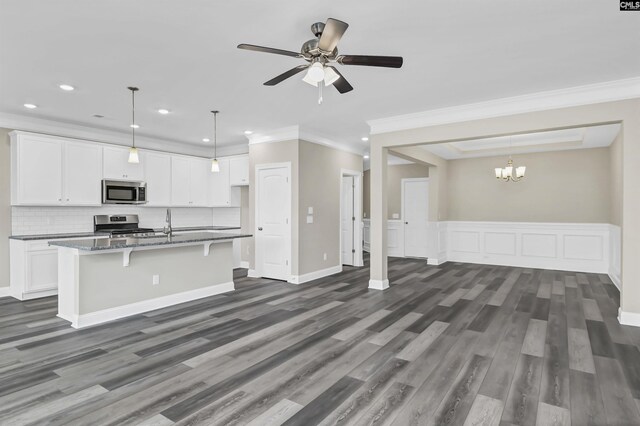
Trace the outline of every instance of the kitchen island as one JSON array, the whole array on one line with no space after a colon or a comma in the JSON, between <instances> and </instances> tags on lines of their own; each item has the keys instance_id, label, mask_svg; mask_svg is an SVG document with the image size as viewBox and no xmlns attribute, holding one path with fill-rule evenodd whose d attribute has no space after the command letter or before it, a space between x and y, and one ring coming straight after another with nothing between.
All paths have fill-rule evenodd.
<instances>
[{"instance_id":1,"label":"kitchen island","mask_svg":"<svg viewBox=\"0 0 640 426\"><path fill-rule=\"evenodd\" d=\"M234 239L248 237L252 235L214 232L192 232L136 238L98 238L52 241L50 245L58 248L58 316L69 321L74 328L81 328L177 304L234 290L232 243Z\"/></svg>"}]
</instances>

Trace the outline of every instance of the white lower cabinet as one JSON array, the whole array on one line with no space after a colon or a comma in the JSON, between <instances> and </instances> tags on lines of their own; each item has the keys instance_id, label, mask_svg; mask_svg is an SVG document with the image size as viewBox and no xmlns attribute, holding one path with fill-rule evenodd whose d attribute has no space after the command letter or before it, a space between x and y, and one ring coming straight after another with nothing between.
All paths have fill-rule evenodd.
<instances>
[{"instance_id":1,"label":"white lower cabinet","mask_svg":"<svg viewBox=\"0 0 640 426\"><path fill-rule=\"evenodd\" d=\"M48 246L49 240L39 240L27 241L10 239L10 295L20 300L26 300L55 295L58 291L58 249Z\"/></svg>"}]
</instances>

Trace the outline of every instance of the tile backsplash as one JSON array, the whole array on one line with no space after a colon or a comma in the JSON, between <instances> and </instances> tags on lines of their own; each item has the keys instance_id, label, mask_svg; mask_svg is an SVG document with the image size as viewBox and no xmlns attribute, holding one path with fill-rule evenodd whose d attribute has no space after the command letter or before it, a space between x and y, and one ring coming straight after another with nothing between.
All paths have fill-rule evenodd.
<instances>
[{"instance_id":1,"label":"tile backsplash","mask_svg":"<svg viewBox=\"0 0 640 426\"><path fill-rule=\"evenodd\" d=\"M52 234L56 233L89 232L93 231L93 216L100 214L138 214L140 218L140 227L162 228L165 222L166 208L130 206L103 206L99 207L12 207L12 235ZM240 208L172 208L172 222L174 227L189 226L205 226L213 225L240 226Z\"/></svg>"}]
</instances>

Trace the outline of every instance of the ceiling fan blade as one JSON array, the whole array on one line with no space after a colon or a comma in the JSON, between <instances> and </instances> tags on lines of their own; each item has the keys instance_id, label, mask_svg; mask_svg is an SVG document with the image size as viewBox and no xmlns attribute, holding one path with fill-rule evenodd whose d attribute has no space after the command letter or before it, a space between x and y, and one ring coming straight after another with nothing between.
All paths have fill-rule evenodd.
<instances>
[{"instance_id":1,"label":"ceiling fan blade","mask_svg":"<svg viewBox=\"0 0 640 426\"><path fill-rule=\"evenodd\" d=\"M330 68L337 73L340 77L340 78L333 83L333 86L342 94L346 93L352 90L353 90L353 88L350 84L344 77L335 67L331 66L328 68Z\"/></svg>"},{"instance_id":2,"label":"ceiling fan blade","mask_svg":"<svg viewBox=\"0 0 640 426\"><path fill-rule=\"evenodd\" d=\"M348 27L348 24L342 21L331 18L329 18L326 22L324 29L320 38L318 48L326 52L333 52Z\"/></svg>"},{"instance_id":3,"label":"ceiling fan blade","mask_svg":"<svg viewBox=\"0 0 640 426\"><path fill-rule=\"evenodd\" d=\"M237 47L241 49L260 52L276 54L293 57L301 57L301 54L296 52L279 49L260 46L249 44L239 44Z\"/></svg>"},{"instance_id":4,"label":"ceiling fan blade","mask_svg":"<svg viewBox=\"0 0 640 426\"><path fill-rule=\"evenodd\" d=\"M336 58L337 62L343 65L349 65L372 66L378 67L401 68L403 64L403 58L395 56L381 56L359 55L341 55Z\"/></svg>"},{"instance_id":5,"label":"ceiling fan blade","mask_svg":"<svg viewBox=\"0 0 640 426\"><path fill-rule=\"evenodd\" d=\"M301 65L287 71L268 81L263 84L269 86L273 86L295 75L308 68L308 65Z\"/></svg>"}]
</instances>

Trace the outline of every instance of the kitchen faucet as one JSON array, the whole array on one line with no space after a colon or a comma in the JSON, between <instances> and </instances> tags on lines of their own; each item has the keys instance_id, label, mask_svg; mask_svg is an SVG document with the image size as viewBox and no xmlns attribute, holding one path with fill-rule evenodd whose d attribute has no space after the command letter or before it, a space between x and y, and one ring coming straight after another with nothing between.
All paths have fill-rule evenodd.
<instances>
[{"instance_id":1,"label":"kitchen faucet","mask_svg":"<svg viewBox=\"0 0 640 426\"><path fill-rule=\"evenodd\" d=\"M163 233L169 235L173 234L172 233L172 228L171 209L167 208L166 216L165 225L163 229Z\"/></svg>"}]
</instances>

